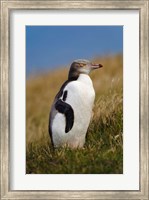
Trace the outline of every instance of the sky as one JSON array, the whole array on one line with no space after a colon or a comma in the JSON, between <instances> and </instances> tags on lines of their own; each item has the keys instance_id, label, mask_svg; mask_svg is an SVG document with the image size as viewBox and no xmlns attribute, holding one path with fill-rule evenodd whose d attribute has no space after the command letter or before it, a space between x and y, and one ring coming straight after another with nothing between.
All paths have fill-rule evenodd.
<instances>
[{"instance_id":1,"label":"sky","mask_svg":"<svg viewBox=\"0 0 149 200\"><path fill-rule=\"evenodd\" d=\"M54 69L54 68L67 66L71 64L73 60L80 59L85 59L89 60L94 58L98 56L105 56L111 54L123 53L123 26L26 26L26 71L28 75Z\"/></svg>"}]
</instances>

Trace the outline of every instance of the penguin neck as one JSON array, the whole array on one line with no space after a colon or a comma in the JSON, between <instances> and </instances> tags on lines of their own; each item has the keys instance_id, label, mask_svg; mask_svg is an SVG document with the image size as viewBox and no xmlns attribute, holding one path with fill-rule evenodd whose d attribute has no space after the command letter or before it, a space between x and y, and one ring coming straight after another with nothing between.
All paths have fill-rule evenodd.
<instances>
[{"instance_id":1,"label":"penguin neck","mask_svg":"<svg viewBox=\"0 0 149 200\"><path fill-rule=\"evenodd\" d=\"M80 74L77 80L83 82L83 83L92 85L92 81L90 77L88 76L90 75L84 74Z\"/></svg>"}]
</instances>

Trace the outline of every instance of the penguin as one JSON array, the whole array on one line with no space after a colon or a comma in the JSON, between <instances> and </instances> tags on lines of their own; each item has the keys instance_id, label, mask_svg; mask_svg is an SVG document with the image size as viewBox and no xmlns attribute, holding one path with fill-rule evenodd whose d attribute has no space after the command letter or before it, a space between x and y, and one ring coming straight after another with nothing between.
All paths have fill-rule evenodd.
<instances>
[{"instance_id":1,"label":"penguin","mask_svg":"<svg viewBox=\"0 0 149 200\"><path fill-rule=\"evenodd\" d=\"M68 80L65 81L57 94L51 107L50 115L49 120L49 133L51 138L52 144L55 148L60 147L67 146L71 148L81 148L84 146L87 132L91 118L95 97L95 93L92 81L88 74L93 70L101 68L103 66L100 64L96 64L84 59L77 59L71 64L68 76Z\"/></svg>"}]
</instances>

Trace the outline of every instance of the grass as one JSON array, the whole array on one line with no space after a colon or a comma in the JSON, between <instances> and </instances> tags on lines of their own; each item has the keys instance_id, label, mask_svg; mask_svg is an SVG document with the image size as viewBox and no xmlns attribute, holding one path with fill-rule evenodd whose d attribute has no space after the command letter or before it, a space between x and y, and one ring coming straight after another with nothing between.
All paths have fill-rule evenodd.
<instances>
[{"instance_id":1,"label":"grass","mask_svg":"<svg viewBox=\"0 0 149 200\"><path fill-rule=\"evenodd\" d=\"M104 58L97 58L92 60L99 62L105 67L92 73L91 75L96 93L95 105L93 110L94 114L87 133L86 142L84 148L74 150L66 147L55 149L52 148L48 132L48 124L50 107L52 102L62 83L67 79L68 69L61 69L34 77L30 77L27 81L26 90L26 131L26 173L29 174L118 174L123 173L123 89L122 91L123 83L123 61L121 55L117 55L113 56L108 56Z\"/></svg>"}]
</instances>

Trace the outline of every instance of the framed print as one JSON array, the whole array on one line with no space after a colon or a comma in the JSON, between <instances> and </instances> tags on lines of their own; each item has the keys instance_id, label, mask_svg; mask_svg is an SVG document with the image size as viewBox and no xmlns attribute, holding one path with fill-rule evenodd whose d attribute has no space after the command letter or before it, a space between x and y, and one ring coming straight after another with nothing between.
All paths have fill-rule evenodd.
<instances>
[{"instance_id":1,"label":"framed print","mask_svg":"<svg viewBox=\"0 0 149 200\"><path fill-rule=\"evenodd\" d=\"M148 1L77 1L5 1L1 2L1 123L1 199L136 199L148 199L148 124L148 74L148 19Z\"/></svg>"}]
</instances>

